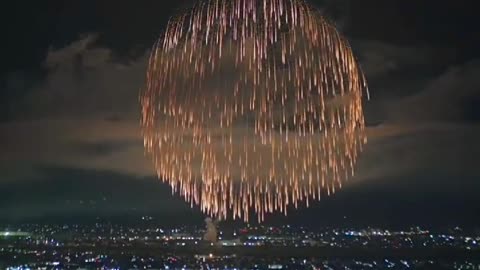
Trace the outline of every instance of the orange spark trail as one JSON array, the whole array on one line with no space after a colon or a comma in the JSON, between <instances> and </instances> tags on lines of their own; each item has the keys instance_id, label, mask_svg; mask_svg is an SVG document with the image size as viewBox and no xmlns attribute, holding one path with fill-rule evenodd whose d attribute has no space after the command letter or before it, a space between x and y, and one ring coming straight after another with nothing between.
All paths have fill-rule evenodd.
<instances>
[{"instance_id":1,"label":"orange spark trail","mask_svg":"<svg viewBox=\"0 0 480 270\"><path fill-rule=\"evenodd\" d=\"M211 0L200 3L190 11L171 20L164 34L153 47L148 65L146 89L141 93L142 117L141 123L146 151L152 158L159 178L168 183L190 203L198 205L207 214L220 219L229 217L247 219L254 211L261 222L267 213L278 211L286 214L288 206L298 207L299 203L311 199L319 200L323 193L334 194L354 171L356 161L366 141L362 101L363 94L368 92L366 81L347 41L316 11L300 0Z\"/></svg>"}]
</instances>

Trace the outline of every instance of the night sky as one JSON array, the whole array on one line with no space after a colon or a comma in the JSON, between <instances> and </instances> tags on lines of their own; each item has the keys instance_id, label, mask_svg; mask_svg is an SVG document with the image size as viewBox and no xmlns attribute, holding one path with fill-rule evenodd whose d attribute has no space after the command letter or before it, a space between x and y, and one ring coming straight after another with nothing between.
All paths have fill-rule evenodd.
<instances>
[{"instance_id":1,"label":"night sky","mask_svg":"<svg viewBox=\"0 0 480 270\"><path fill-rule=\"evenodd\" d=\"M149 49L165 27L170 16L192 5L193 0L160 1L156 0L134 1L93 0L16 1L3 7L6 31L2 40L0 74L0 220L10 222L46 218L71 220L94 216L126 217L147 214L155 215L160 221L199 222L204 218L197 209L192 209L153 176L153 164L144 156L143 143L140 134L138 92L143 86ZM311 224L387 225L392 226L423 224L431 226L474 225L480 222L480 61L478 30L474 7L466 1L331 0L327 1L310 0L312 4L323 11L349 40L365 72L370 86L371 100L364 102L369 142L360 157L356 175L341 192L307 209L303 208L292 213L288 218L272 217L266 221Z\"/></svg>"}]
</instances>

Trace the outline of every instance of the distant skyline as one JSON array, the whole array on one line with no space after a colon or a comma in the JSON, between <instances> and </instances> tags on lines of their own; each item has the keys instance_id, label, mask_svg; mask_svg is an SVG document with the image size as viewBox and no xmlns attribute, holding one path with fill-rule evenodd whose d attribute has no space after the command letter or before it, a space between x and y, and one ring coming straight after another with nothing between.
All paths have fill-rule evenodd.
<instances>
[{"instance_id":1,"label":"distant skyline","mask_svg":"<svg viewBox=\"0 0 480 270\"><path fill-rule=\"evenodd\" d=\"M145 157L139 126L138 90L143 87L149 49L165 27L168 20L177 10L190 7L194 0L166 1L141 1L125 3L109 0L64 2L60 1L18 1L7 5L7 34L0 71L0 221L18 221L44 217L69 219L86 215L91 216L129 215L143 212L194 223L203 221L204 216L171 193L167 185L156 179L150 160ZM480 152L480 56L473 8L463 3L445 3L368 0L316 1L308 1L323 10L348 38L369 80L371 100L364 102L369 141L360 157L356 175L335 195L311 206L290 212L287 218L267 218L267 222L283 222L313 224L342 223L344 215L353 224L415 224L448 225L477 224L480 220L480 173L478 169Z\"/></svg>"}]
</instances>

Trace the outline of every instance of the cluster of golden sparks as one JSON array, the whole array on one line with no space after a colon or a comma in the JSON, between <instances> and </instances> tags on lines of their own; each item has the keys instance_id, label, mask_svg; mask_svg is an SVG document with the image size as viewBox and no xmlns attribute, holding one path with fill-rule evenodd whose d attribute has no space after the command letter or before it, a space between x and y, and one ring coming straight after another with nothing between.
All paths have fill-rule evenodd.
<instances>
[{"instance_id":1,"label":"cluster of golden sparks","mask_svg":"<svg viewBox=\"0 0 480 270\"><path fill-rule=\"evenodd\" d=\"M218 219L230 217L247 220L255 212L261 222L267 213L278 211L286 214L289 207L298 205L334 193L353 172L356 161L366 140L361 96L368 92L364 76L346 40L316 11L301 0L210 0L198 4L190 11L170 20L165 33L153 47L148 67L146 88L141 94L143 136L146 149L153 159L158 176L193 205L199 205L202 211Z\"/></svg>"}]
</instances>

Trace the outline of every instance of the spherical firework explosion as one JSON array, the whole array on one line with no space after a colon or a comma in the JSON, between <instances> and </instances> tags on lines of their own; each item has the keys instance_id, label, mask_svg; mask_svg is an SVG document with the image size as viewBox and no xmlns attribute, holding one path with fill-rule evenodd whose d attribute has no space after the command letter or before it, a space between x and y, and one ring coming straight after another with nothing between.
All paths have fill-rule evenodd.
<instances>
[{"instance_id":1,"label":"spherical firework explosion","mask_svg":"<svg viewBox=\"0 0 480 270\"><path fill-rule=\"evenodd\" d=\"M192 204L197 204L205 213L220 219L230 217L248 219L252 210L260 222L267 213L278 211L286 214L288 206L320 199L321 194L333 194L353 172L357 157L365 141L362 95L368 93L364 76L348 44L331 25L317 12L301 0L211 0L199 4L190 11L171 20L164 35L154 46L149 62L146 88L141 94L143 132L146 150L152 157L159 177Z\"/></svg>"}]
</instances>

